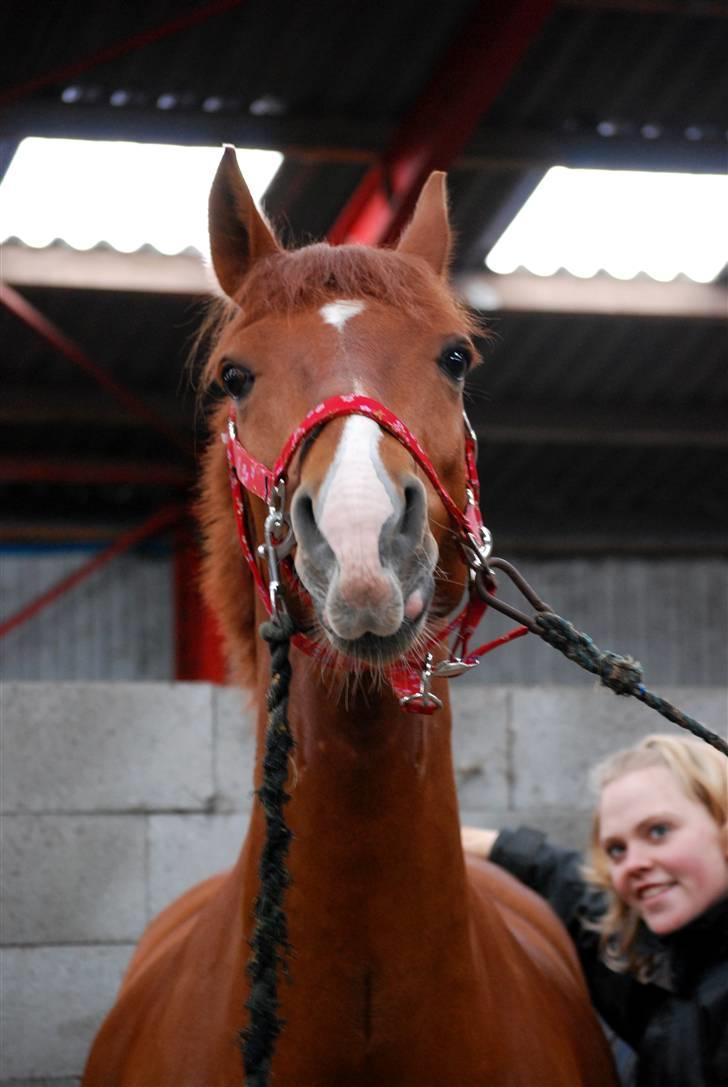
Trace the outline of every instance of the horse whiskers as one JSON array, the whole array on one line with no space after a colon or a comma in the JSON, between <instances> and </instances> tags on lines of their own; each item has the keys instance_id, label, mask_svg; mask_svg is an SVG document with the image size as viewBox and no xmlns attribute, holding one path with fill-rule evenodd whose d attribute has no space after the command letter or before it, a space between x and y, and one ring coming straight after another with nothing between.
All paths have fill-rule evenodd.
<instances>
[{"instance_id":1,"label":"horse whiskers","mask_svg":"<svg viewBox=\"0 0 728 1087\"><path fill-rule=\"evenodd\" d=\"M455 579L442 567L438 564L435 568L434 574L437 582L441 584L455 584Z\"/></svg>"}]
</instances>

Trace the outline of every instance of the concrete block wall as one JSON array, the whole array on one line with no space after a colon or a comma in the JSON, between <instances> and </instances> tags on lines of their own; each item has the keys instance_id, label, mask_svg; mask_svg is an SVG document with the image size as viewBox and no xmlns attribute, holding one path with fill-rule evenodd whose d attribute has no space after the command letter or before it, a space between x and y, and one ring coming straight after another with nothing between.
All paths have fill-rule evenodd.
<instances>
[{"instance_id":1,"label":"concrete block wall","mask_svg":"<svg viewBox=\"0 0 728 1087\"><path fill-rule=\"evenodd\" d=\"M7 684L0 688L2 756L0 795L3 815L0 860L0 1084L4 1087L71 1087L77 1083L91 1039L111 1003L134 945L149 920L166 904L197 881L232 864L240 848L251 804L252 720L240 691L201 684L128 683L106 684ZM590 800L585 782L588 768L599 757L649 732L673 728L635 700L620 699L602 689L461 685L453 684L455 761L463 820L481 825L536 824L566 844L583 845ZM718 732L728 731L728 691L701 687L660 691Z\"/></svg>"}]
</instances>

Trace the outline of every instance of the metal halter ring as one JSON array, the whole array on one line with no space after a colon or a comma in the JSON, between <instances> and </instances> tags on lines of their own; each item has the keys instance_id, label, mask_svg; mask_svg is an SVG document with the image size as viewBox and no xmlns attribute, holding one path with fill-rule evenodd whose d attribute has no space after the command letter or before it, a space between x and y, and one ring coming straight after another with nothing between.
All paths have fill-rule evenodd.
<instances>
[{"instance_id":1,"label":"metal halter ring","mask_svg":"<svg viewBox=\"0 0 728 1087\"><path fill-rule=\"evenodd\" d=\"M467 562L471 570L489 572L488 564L493 548L493 539L492 535L486 526L482 525L479 528L481 539L477 538L473 532L467 532L467 542L461 542L461 547Z\"/></svg>"}]
</instances>

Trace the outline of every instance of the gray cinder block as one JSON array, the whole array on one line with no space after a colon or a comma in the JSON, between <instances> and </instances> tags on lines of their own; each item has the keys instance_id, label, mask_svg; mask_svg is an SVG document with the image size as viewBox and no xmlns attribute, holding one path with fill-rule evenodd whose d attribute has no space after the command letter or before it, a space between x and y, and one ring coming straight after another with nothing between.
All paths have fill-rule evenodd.
<instances>
[{"instance_id":1,"label":"gray cinder block","mask_svg":"<svg viewBox=\"0 0 728 1087\"><path fill-rule=\"evenodd\" d=\"M125 945L86 947L7 948L0 951L1 1002L2 1022L0 1053L0 1079L78 1076L81 1072L92 1040L107 1009L111 1006L133 948Z\"/></svg>"},{"instance_id":2,"label":"gray cinder block","mask_svg":"<svg viewBox=\"0 0 728 1087\"><path fill-rule=\"evenodd\" d=\"M201 816L170 816L162 815L149 817L149 919L190 887L212 875L232 867L238 857L247 828L248 814L240 812L232 814Z\"/></svg>"},{"instance_id":3,"label":"gray cinder block","mask_svg":"<svg viewBox=\"0 0 728 1087\"><path fill-rule=\"evenodd\" d=\"M470 685L457 687L457 679L451 687L453 726L453 758L460 805L469 808L506 808L509 802L508 761L508 719L510 694L508 688Z\"/></svg>"},{"instance_id":4,"label":"gray cinder block","mask_svg":"<svg viewBox=\"0 0 728 1087\"><path fill-rule=\"evenodd\" d=\"M202 684L123 683L75 684L8 684L2 690L2 727L3 763L1 788L3 810L13 812L167 810L204 810L212 801L212 688Z\"/></svg>"},{"instance_id":5,"label":"gray cinder block","mask_svg":"<svg viewBox=\"0 0 728 1087\"><path fill-rule=\"evenodd\" d=\"M544 832L551 841L558 845L583 851L587 846L591 823L591 812L571 809L547 808L504 809L490 809L483 811L468 809L461 810L461 824L496 829L510 828L514 829L522 825L529 826Z\"/></svg>"},{"instance_id":6,"label":"gray cinder block","mask_svg":"<svg viewBox=\"0 0 728 1087\"><path fill-rule=\"evenodd\" d=\"M589 771L594 764L615 750L634 744L649 733L660 732L684 735L684 731L632 697L614 695L606 688L596 686L591 688L515 688L513 692L513 748L514 804L516 808L548 806L588 809L593 801L588 786ZM726 735L728 723L728 694L723 688L662 688L658 693L720 734Z\"/></svg>"},{"instance_id":7,"label":"gray cinder block","mask_svg":"<svg viewBox=\"0 0 728 1087\"><path fill-rule=\"evenodd\" d=\"M215 748L215 778L216 810L221 811L248 811L253 801L253 777L255 757L255 743L256 711L251 706L251 694L234 687L219 687L214 690L213 701Z\"/></svg>"},{"instance_id":8,"label":"gray cinder block","mask_svg":"<svg viewBox=\"0 0 728 1087\"><path fill-rule=\"evenodd\" d=\"M4 817L0 831L2 846L0 853L0 926L4 944L48 944L132 941L139 937L145 922L145 856L146 832L144 816L62 816L20 815Z\"/></svg>"}]
</instances>

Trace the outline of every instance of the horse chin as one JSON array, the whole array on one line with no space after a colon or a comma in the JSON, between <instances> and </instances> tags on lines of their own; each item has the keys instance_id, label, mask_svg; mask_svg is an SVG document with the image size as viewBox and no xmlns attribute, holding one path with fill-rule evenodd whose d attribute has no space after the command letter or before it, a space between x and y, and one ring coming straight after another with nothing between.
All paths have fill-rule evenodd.
<instances>
[{"instance_id":1,"label":"horse chin","mask_svg":"<svg viewBox=\"0 0 728 1087\"><path fill-rule=\"evenodd\" d=\"M405 618L397 631L390 635L384 636L367 633L358 638L351 640L342 639L325 626L326 633L333 647L341 654L350 660L360 661L366 664L378 666L386 665L407 655L415 644L426 620L426 608L422 615L415 621Z\"/></svg>"}]
</instances>

